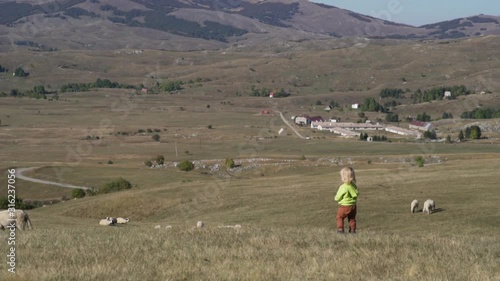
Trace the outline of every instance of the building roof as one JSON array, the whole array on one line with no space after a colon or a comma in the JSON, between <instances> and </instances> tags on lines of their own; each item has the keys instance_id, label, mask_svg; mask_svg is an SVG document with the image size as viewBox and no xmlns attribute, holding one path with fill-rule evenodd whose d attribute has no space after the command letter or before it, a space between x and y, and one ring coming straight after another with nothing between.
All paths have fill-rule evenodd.
<instances>
[{"instance_id":1,"label":"building roof","mask_svg":"<svg viewBox=\"0 0 500 281\"><path fill-rule=\"evenodd\" d=\"M347 122L315 122L314 121L313 126L320 126L324 129L333 128L366 128L364 129L373 128L383 128L383 126L378 124L359 123Z\"/></svg>"},{"instance_id":2,"label":"building roof","mask_svg":"<svg viewBox=\"0 0 500 281\"><path fill-rule=\"evenodd\" d=\"M312 116L314 117L309 117L309 120L312 122L317 122L325 120L320 116Z\"/></svg>"}]
</instances>

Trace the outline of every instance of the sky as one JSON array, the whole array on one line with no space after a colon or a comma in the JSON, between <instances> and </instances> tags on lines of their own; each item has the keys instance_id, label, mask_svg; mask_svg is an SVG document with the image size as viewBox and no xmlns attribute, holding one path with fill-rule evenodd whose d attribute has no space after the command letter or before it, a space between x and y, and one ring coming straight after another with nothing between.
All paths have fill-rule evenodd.
<instances>
[{"instance_id":1,"label":"sky","mask_svg":"<svg viewBox=\"0 0 500 281\"><path fill-rule=\"evenodd\" d=\"M322 3L344 9L394 22L407 24L417 26L481 14L489 15L500 16L500 0L310 0L313 2Z\"/></svg>"}]
</instances>

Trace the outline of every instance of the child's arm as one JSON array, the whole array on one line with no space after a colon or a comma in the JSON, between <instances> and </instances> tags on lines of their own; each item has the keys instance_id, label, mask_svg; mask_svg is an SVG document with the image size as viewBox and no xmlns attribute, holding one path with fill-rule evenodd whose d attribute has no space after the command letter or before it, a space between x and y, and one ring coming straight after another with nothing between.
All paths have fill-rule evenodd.
<instances>
[{"instance_id":1,"label":"child's arm","mask_svg":"<svg viewBox=\"0 0 500 281\"><path fill-rule=\"evenodd\" d=\"M335 197L335 201L339 202L340 201L342 200L346 193L346 191L344 187L342 186L344 185L340 186L337 193Z\"/></svg>"}]
</instances>

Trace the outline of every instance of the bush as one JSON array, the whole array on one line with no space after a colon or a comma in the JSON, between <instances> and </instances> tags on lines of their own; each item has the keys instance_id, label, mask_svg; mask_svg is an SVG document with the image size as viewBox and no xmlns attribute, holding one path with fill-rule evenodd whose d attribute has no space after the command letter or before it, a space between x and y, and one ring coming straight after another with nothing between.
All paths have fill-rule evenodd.
<instances>
[{"instance_id":1,"label":"bush","mask_svg":"<svg viewBox=\"0 0 500 281\"><path fill-rule=\"evenodd\" d=\"M424 165L425 160L424 159L422 156L417 156L415 159L416 162L418 167L423 167Z\"/></svg>"},{"instance_id":2,"label":"bush","mask_svg":"<svg viewBox=\"0 0 500 281\"><path fill-rule=\"evenodd\" d=\"M178 165L179 169L183 171L190 171L194 169L194 165L191 161L187 160L185 160L181 162Z\"/></svg>"},{"instance_id":3,"label":"bush","mask_svg":"<svg viewBox=\"0 0 500 281\"><path fill-rule=\"evenodd\" d=\"M132 188L132 184L128 181L120 177L120 178L105 184L99 189L99 193L103 194Z\"/></svg>"},{"instance_id":4,"label":"bush","mask_svg":"<svg viewBox=\"0 0 500 281\"><path fill-rule=\"evenodd\" d=\"M153 163L151 162L153 161L147 160L143 163L148 167L152 167Z\"/></svg>"},{"instance_id":5,"label":"bush","mask_svg":"<svg viewBox=\"0 0 500 281\"><path fill-rule=\"evenodd\" d=\"M82 189L73 189L72 194L72 198L81 198L85 197L86 194L84 190Z\"/></svg>"},{"instance_id":6,"label":"bush","mask_svg":"<svg viewBox=\"0 0 500 281\"><path fill-rule=\"evenodd\" d=\"M23 202L23 201L24 200L16 196L14 204L16 209L32 209L38 206L28 203ZM9 201L7 197L0 197L0 209L8 209L9 207Z\"/></svg>"},{"instance_id":7,"label":"bush","mask_svg":"<svg viewBox=\"0 0 500 281\"><path fill-rule=\"evenodd\" d=\"M160 135L156 134L155 133L152 137L153 140L157 142L161 141L160 140Z\"/></svg>"},{"instance_id":8,"label":"bush","mask_svg":"<svg viewBox=\"0 0 500 281\"><path fill-rule=\"evenodd\" d=\"M158 155L155 160L156 160L156 161L158 165L163 165L164 163L164 156L162 155Z\"/></svg>"},{"instance_id":9,"label":"bush","mask_svg":"<svg viewBox=\"0 0 500 281\"><path fill-rule=\"evenodd\" d=\"M231 158L229 158L225 160L225 165L227 169L230 169L234 168L235 164L233 159Z\"/></svg>"},{"instance_id":10,"label":"bush","mask_svg":"<svg viewBox=\"0 0 500 281\"><path fill-rule=\"evenodd\" d=\"M111 160L108 160L107 164L113 164L115 163Z\"/></svg>"}]
</instances>

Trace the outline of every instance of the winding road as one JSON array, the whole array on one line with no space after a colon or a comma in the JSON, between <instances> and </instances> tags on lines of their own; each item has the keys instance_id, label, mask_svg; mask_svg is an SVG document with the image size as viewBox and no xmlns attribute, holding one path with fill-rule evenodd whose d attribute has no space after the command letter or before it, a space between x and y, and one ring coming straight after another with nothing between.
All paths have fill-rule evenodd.
<instances>
[{"instance_id":1,"label":"winding road","mask_svg":"<svg viewBox=\"0 0 500 281\"><path fill-rule=\"evenodd\" d=\"M93 189L90 187L78 186L70 184L60 183L44 180L33 178L23 175L24 172L30 171L40 167L30 167L28 168L17 168L16 171L16 177L19 179L31 182L49 185L52 185L67 188L78 189L82 189L86 190ZM307 138L303 136L287 121L282 112L278 111L277 112L279 113L282 120L298 137L302 139L306 139Z\"/></svg>"},{"instance_id":2,"label":"winding road","mask_svg":"<svg viewBox=\"0 0 500 281\"><path fill-rule=\"evenodd\" d=\"M32 167L28 168L17 168L16 171L16 178L31 182L57 186L67 188L78 189L82 189L87 190L92 189L89 187L71 185L73 184L67 184L54 182L43 180L33 178L23 175L24 172L33 170L39 167Z\"/></svg>"}]
</instances>

